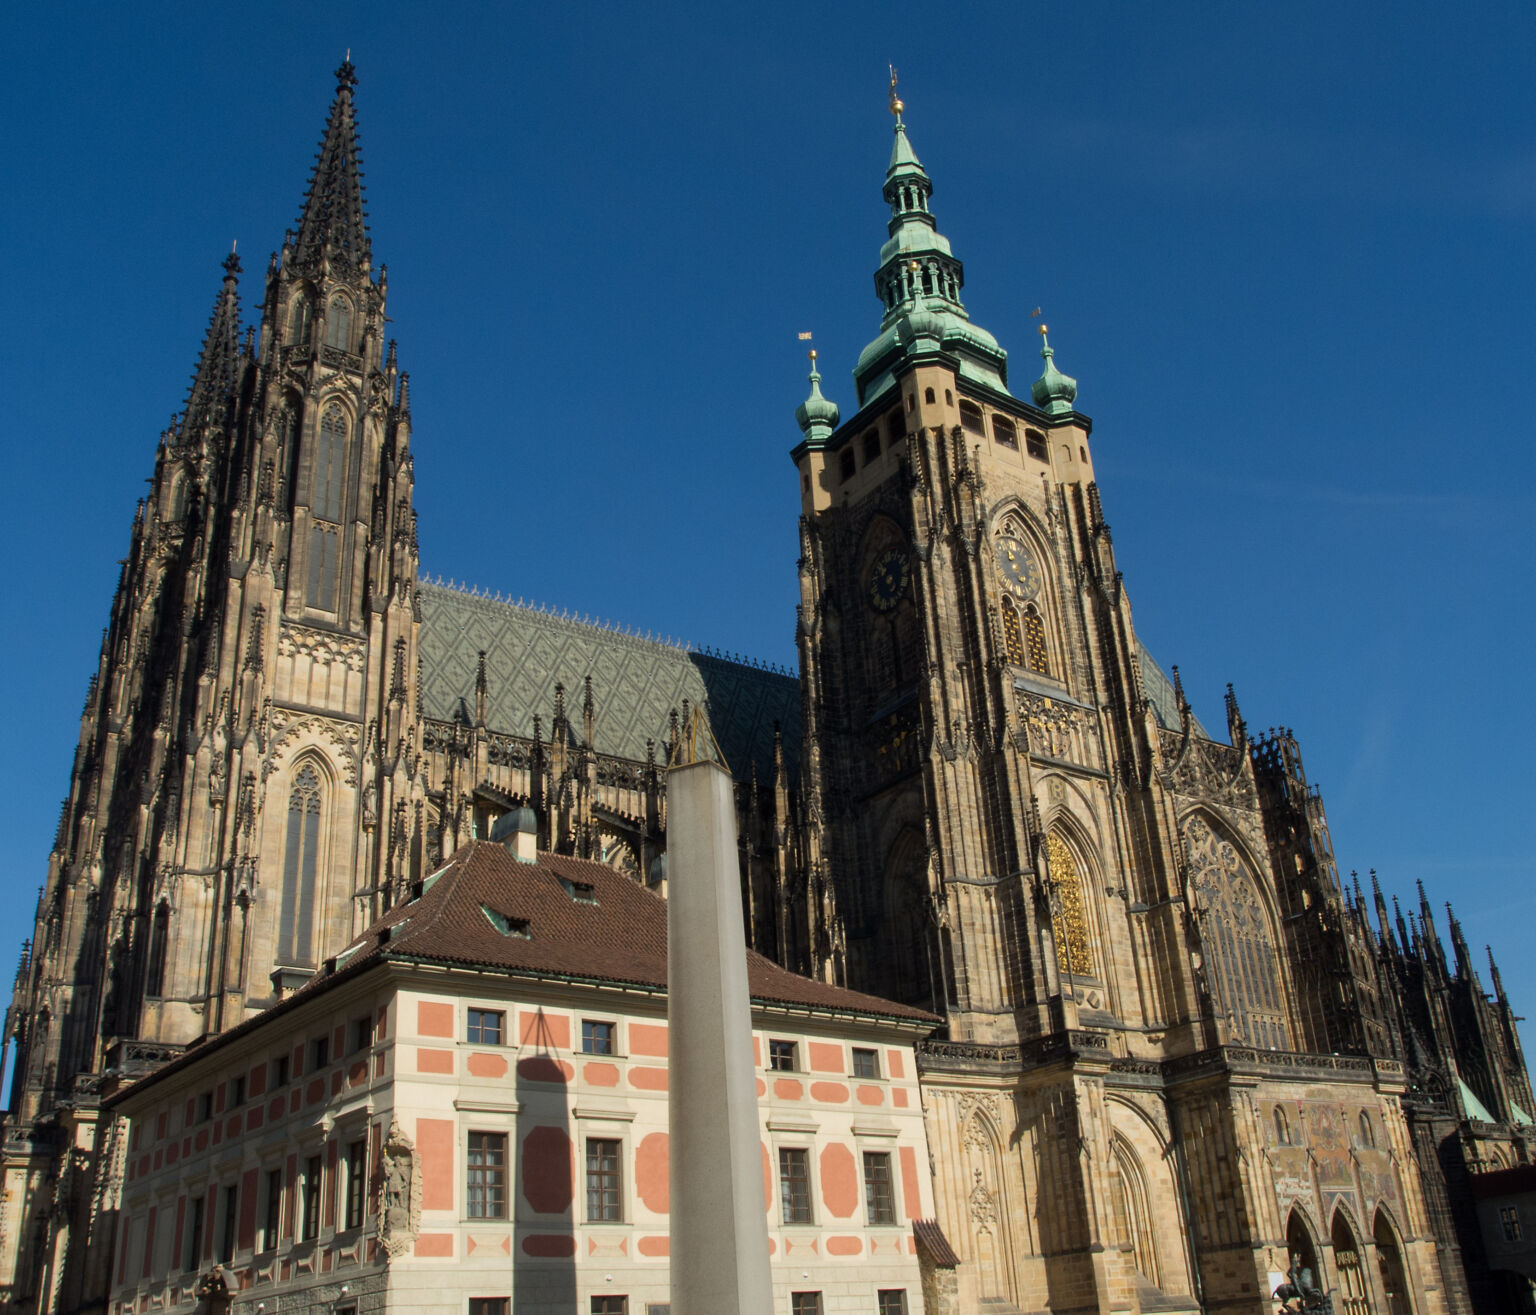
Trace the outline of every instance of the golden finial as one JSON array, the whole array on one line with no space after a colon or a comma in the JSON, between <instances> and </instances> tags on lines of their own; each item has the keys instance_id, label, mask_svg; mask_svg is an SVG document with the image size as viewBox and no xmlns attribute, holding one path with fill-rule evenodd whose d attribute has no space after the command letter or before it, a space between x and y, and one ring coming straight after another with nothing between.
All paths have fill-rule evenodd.
<instances>
[{"instance_id":1,"label":"golden finial","mask_svg":"<svg viewBox=\"0 0 1536 1315\"><path fill-rule=\"evenodd\" d=\"M818 353L816 349L812 348L808 353L808 356L813 365L818 358Z\"/></svg>"},{"instance_id":2,"label":"golden finial","mask_svg":"<svg viewBox=\"0 0 1536 1315\"><path fill-rule=\"evenodd\" d=\"M889 107L891 113L899 118L904 109L904 103L898 96L897 91L898 75L894 65L888 65L890 74L889 95Z\"/></svg>"},{"instance_id":3,"label":"golden finial","mask_svg":"<svg viewBox=\"0 0 1536 1315\"><path fill-rule=\"evenodd\" d=\"M1048 326L1043 323L1039 327L1038 332L1044 337L1048 332Z\"/></svg>"}]
</instances>

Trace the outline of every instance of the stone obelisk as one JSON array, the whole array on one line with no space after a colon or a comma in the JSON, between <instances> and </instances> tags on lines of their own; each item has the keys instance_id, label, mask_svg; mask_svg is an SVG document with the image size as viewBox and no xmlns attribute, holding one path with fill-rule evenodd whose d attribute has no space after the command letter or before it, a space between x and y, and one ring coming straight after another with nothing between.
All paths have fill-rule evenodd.
<instances>
[{"instance_id":1,"label":"stone obelisk","mask_svg":"<svg viewBox=\"0 0 1536 1315\"><path fill-rule=\"evenodd\" d=\"M672 767L668 773L668 961L671 1315L773 1315L765 1204L732 778L715 762L699 761Z\"/></svg>"}]
</instances>

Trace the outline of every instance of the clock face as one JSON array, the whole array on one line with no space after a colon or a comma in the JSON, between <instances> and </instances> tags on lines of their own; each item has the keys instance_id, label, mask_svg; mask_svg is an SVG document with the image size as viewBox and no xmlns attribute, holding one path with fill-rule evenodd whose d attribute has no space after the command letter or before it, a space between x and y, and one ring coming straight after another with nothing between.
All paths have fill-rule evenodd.
<instances>
[{"instance_id":1,"label":"clock face","mask_svg":"<svg viewBox=\"0 0 1536 1315\"><path fill-rule=\"evenodd\" d=\"M902 550L893 548L886 551L876 561L870 581L870 603L877 611L886 612L896 607L907 587L909 570L907 556Z\"/></svg>"},{"instance_id":2,"label":"clock face","mask_svg":"<svg viewBox=\"0 0 1536 1315\"><path fill-rule=\"evenodd\" d=\"M1021 539L1013 535L1002 535L995 540L995 550L998 567L1004 588L1020 599L1034 599L1039 595L1042 583L1039 569L1032 554Z\"/></svg>"}]
</instances>

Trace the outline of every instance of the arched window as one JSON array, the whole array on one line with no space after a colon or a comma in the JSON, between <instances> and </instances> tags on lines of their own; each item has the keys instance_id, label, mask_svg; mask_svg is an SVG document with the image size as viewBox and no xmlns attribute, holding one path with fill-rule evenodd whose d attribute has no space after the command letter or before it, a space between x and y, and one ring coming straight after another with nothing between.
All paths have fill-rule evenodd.
<instances>
[{"instance_id":1,"label":"arched window","mask_svg":"<svg viewBox=\"0 0 1536 1315\"><path fill-rule=\"evenodd\" d=\"M343 297L337 296L331 300L327 313L326 336L326 345L346 350L351 350L351 304Z\"/></svg>"},{"instance_id":2,"label":"arched window","mask_svg":"<svg viewBox=\"0 0 1536 1315\"><path fill-rule=\"evenodd\" d=\"M340 405L333 402L326 407L316 436L311 495L311 525L307 600L310 606L329 611L336 611L340 552L340 526L345 513L345 504L349 425L347 415Z\"/></svg>"},{"instance_id":3,"label":"arched window","mask_svg":"<svg viewBox=\"0 0 1536 1315\"><path fill-rule=\"evenodd\" d=\"M1005 654L1008 662L1015 666L1026 666L1026 651L1023 630L1017 608L1012 599L1005 599L1002 606L1002 624Z\"/></svg>"},{"instance_id":4,"label":"arched window","mask_svg":"<svg viewBox=\"0 0 1536 1315\"><path fill-rule=\"evenodd\" d=\"M1053 889L1052 916L1058 961L1062 970L1070 974L1091 975L1095 972L1082 879L1075 856L1055 830L1047 834L1047 852Z\"/></svg>"},{"instance_id":5,"label":"arched window","mask_svg":"<svg viewBox=\"0 0 1536 1315\"><path fill-rule=\"evenodd\" d=\"M1030 457L1043 461L1048 460L1048 452L1046 440L1043 434L1033 429L1026 429L1026 449Z\"/></svg>"},{"instance_id":6,"label":"arched window","mask_svg":"<svg viewBox=\"0 0 1536 1315\"><path fill-rule=\"evenodd\" d=\"M165 972L169 934L170 909L167 902L161 901L156 907L151 923L145 977L145 994L150 997L159 997L163 994L165 982Z\"/></svg>"},{"instance_id":7,"label":"arched window","mask_svg":"<svg viewBox=\"0 0 1536 1315\"><path fill-rule=\"evenodd\" d=\"M1338 1294L1341 1299L1339 1315L1371 1315L1363 1263L1353 1232L1342 1213L1335 1212L1332 1228L1332 1241L1338 1278Z\"/></svg>"},{"instance_id":8,"label":"arched window","mask_svg":"<svg viewBox=\"0 0 1536 1315\"><path fill-rule=\"evenodd\" d=\"M993 415L993 433L995 441L999 444L1017 450L1018 444L1016 427L1012 421L1000 415Z\"/></svg>"},{"instance_id":9,"label":"arched window","mask_svg":"<svg viewBox=\"0 0 1536 1315\"><path fill-rule=\"evenodd\" d=\"M1267 913L1254 874L1231 842L1219 834L1198 814L1184 824L1183 835L1192 885L1198 898L1209 985L1221 1010L1229 1017L1232 1040L1262 1048L1287 1049L1288 1033L1275 969L1276 953Z\"/></svg>"},{"instance_id":10,"label":"arched window","mask_svg":"<svg viewBox=\"0 0 1536 1315\"><path fill-rule=\"evenodd\" d=\"M1291 1145L1291 1133L1287 1111L1283 1106L1277 1105L1274 1109L1274 1120L1276 1140L1279 1145Z\"/></svg>"},{"instance_id":11,"label":"arched window","mask_svg":"<svg viewBox=\"0 0 1536 1315\"><path fill-rule=\"evenodd\" d=\"M1049 674L1049 665L1043 624L1036 607L1032 604L1025 608L1022 624L1023 630L1024 663L1030 669L1043 674Z\"/></svg>"},{"instance_id":12,"label":"arched window","mask_svg":"<svg viewBox=\"0 0 1536 1315\"><path fill-rule=\"evenodd\" d=\"M882 893L882 942L886 951L885 978L881 994L891 999L925 1008L938 1008L934 983L932 920L927 884L927 847L920 833L910 828L902 831L888 853Z\"/></svg>"},{"instance_id":13,"label":"arched window","mask_svg":"<svg viewBox=\"0 0 1536 1315\"><path fill-rule=\"evenodd\" d=\"M1368 1111L1361 1111L1358 1118L1360 1134L1360 1142L1363 1147L1374 1149L1376 1145L1376 1137L1374 1125Z\"/></svg>"},{"instance_id":14,"label":"arched window","mask_svg":"<svg viewBox=\"0 0 1536 1315\"><path fill-rule=\"evenodd\" d=\"M314 962L314 918L320 869L319 858L323 796L320 775L313 763L305 763L294 777L289 802L282 885L282 901L277 944L279 966L312 966Z\"/></svg>"},{"instance_id":15,"label":"arched window","mask_svg":"<svg viewBox=\"0 0 1536 1315\"><path fill-rule=\"evenodd\" d=\"M976 404L962 397L959 406L962 426L969 432L984 436L985 430L982 411Z\"/></svg>"},{"instance_id":16,"label":"arched window","mask_svg":"<svg viewBox=\"0 0 1536 1315\"><path fill-rule=\"evenodd\" d=\"M290 314L288 339L291 345L307 345L310 340L312 315L309 300L301 294L292 303Z\"/></svg>"},{"instance_id":17,"label":"arched window","mask_svg":"<svg viewBox=\"0 0 1536 1315\"><path fill-rule=\"evenodd\" d=\"M1315 1247L1309 1230L1299 1212L1293 1208L1289 1216L1287 1227L1288 1277L1300 1288L1322 1290L1323 1284Z\"/></svg>"}]
</instances>

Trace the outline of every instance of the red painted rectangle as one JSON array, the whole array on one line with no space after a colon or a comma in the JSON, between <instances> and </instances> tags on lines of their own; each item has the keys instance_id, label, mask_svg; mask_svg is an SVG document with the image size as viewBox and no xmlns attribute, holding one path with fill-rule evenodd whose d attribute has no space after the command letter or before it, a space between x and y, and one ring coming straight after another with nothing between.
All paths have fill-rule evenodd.
<instances>
[{"instance_id":1,"label":"red painted rectangle","mask_svg":"<svg viewBox=\"0 0 1536 1315\"><path fill-rule=\"evenodd\" d=\"M148 1211L144 1254L141 1278L147 1279L151 1277L153 1264L157 1215L156 1207L151 1206ZM180 1212L178 1209L177 1235L178 1239L180 1232Z\"/></svg>"},{"instance_id":2,"label":"red painted rectangle","mask_svg":"<svg viewBox=\"0 0 1536 1315\"><path fill-rule=\"evenodd\" d=\"M902 1179L903 1202L907 1221L923 1218L915 1151L913 1147L902 1146L899 1155Z\"/></svg>"},{"instance_id":3,"label":"red painted rectangle","mask_svg":"<svg viewBox=\"0 0 1536 1315\"><path fill-rule=\"evenodd\" d=\"M323 1227L328 1230L334 1230L336 1215L336 1190L338 1182L337 1165L337 1142L331 1139L326 1146L325 1169L324 1184L322 1188L322 1205Z\"/></svg>"},{"instance_id":4,"label":"red painted rectangle","mask_svg":"<svg viewBox=\"0 0 1536 1315\"><path fill-rule=\"evenodd\" d=\"M267 1078L267 1064L259 1063L250 1070L247 1081L247 1090L249 1098L256 1098L265 1095Z\"/></svg>"},{"instance_id":5,"label":"red painted rectangle","mask_svg":"<svg viewBox=\"0 0 1536 1315\"><path fill-rule=\"evenodd\" d=\"M258 1107L249 1111L246 1121L247 1130L254 1132L262 1127L265 1121L265 1113L262 1108Z\"/></svg>"},{"instance_id":6,"label":"red painted rectangle","mask_svg":"<svg viewBox=\"0 0 1536 1315\"><path fill-rule=\"evenodd\" d=\"M449 1210L454 1209L454 1121L418 1118L416 1122L417 1132L417 1145L422 1167L422 1209Z\"/></svg>"},{"instance_id":7,"label":"red painted rectangle","mask_svg":"<svg viewBox=\"0 0 1536 1315\"><path fill-rule=\"evenodd\" d=\"M238 1247L243 1251L254 1251L257 1202L258 1169L249 1169L242 1175L237 1240Z\"/></svg>"},{"instance_id":8,"label":"red painted rectangle","mask_svg":"<svg viewBox=\"0 0 1536 1315\"><path fill-rule=\"evenodd\" d=\"M454 1020L455 1010L453 1004L449 1003L428 1001L419 1001L417 1011L418 1015L417 1030L420 1035L443 1038L452 1038L454 1034Z\"/></svg>"}]
</instances>

